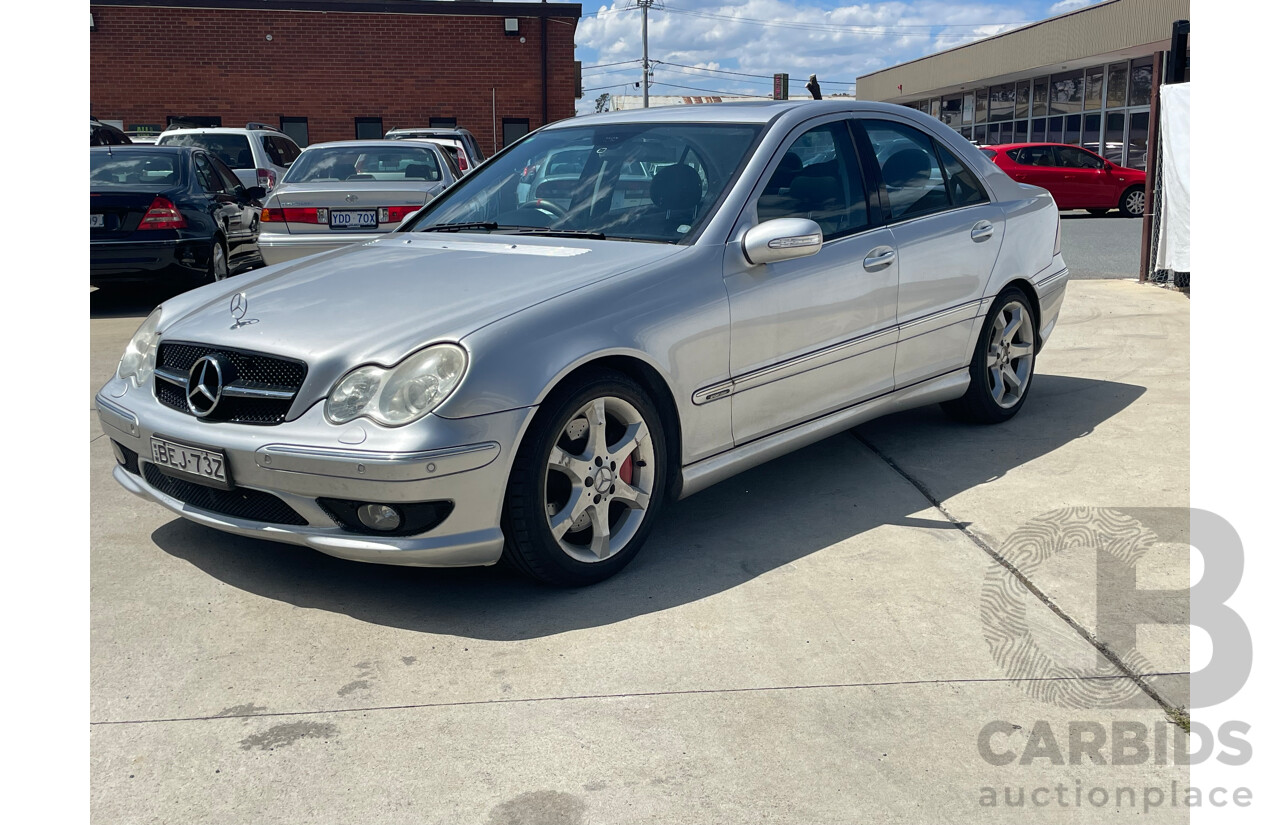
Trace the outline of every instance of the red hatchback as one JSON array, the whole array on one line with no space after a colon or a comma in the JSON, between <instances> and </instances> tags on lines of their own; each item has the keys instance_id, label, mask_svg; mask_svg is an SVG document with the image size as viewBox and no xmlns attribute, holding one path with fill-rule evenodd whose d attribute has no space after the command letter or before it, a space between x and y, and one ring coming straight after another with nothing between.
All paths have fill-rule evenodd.
<instances>
[{"instance_id":1,"label":"red hatchback","mask_svg":"<svg viewBox=\"0 0 1280 825\"><path fill-rule=\"evenodd\" d=\"M983 147L982 151L1014 180L1042 187L1052 194L1060 209L1085 209L1098 216L1116 207L1128 217L1142 217L1145 204L1145 172L1117 165L1089 151L1073 145L1046 143L1020 143Z\"/></svg>"}]
</instances>

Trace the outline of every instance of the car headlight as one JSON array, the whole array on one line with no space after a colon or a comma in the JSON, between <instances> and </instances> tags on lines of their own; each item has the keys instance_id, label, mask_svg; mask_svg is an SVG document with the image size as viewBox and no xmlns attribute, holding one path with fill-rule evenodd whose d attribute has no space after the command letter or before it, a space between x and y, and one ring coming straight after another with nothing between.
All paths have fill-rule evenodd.
<instances>
[{"instance_id":1,"label":"car headlight","mask_svg":"<svg viewBox=\"0 0 1280 825\"><path fill-rule=\"evenodd\" d=\"M150 379L155 367L158 339L157 330L161 317L161 310L158 308L152 312L138 329L129 343L118 365L117 376L122 379L129 380L133 386L139 388L145 385Z\"/></svg>"},{"instance_id":2,"label":"car headlight","mask_svg":"<svg viewBox=\"0 0 1280 825\"><path fill-rule=\"evenodd\" d=\"M418 351L390 369L370 364L351 371L335 384L326 400L325 415L332 423L343 424L363 415L387 426L398 426L416 421L439 406L460 383L467 366L467 357L464 349L454 344L437 344Z\"/></svg>"}]
</instances>

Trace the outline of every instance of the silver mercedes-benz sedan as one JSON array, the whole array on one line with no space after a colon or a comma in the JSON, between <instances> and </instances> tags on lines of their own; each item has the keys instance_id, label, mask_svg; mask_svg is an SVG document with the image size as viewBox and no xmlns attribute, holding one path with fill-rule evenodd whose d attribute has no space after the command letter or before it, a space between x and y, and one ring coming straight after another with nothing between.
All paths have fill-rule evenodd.
<instances>
[{"instance_id":1,"label":"silver mercedes-benz sedan","mask_svg":"<svg viewBox=\"0 0 1280 825\"><path fill-rule=\"evenodd\" d=\"M301 152L263 207L260 224L259 245L266 263L273 264L370 240L398 228L402 222L462 176L444 149L432 142L413 140L364 140L313 144Z\"/></svg>"},{"instance_id":2,"label":"silver mercedes-benz sedan","mask_svg":"<svg viewBox=\"0 0 1280 825\"><path fill-rule=\"evenodd\" d=\"M679 107L574 118L532 132L452 187L397 231L362 244L257 271L171 298L144 321L97 400L100 420L116 451L118 483L190 520L231 533L300 544L350 560L420 566L489 565L502 559L540 581L563 585L591 584L617 572L635 557L667 502L884 413L939 402L955 417L991 425L1015 416L1028 397L1037 353L1055 326L1066 285L1055 202L1043 189L1014 182L948 126L901 106L833 100ZM524 170L570 148L583 154L575 177L556 180L554 199L520 184Z\"/></svg>"}]
</instances>

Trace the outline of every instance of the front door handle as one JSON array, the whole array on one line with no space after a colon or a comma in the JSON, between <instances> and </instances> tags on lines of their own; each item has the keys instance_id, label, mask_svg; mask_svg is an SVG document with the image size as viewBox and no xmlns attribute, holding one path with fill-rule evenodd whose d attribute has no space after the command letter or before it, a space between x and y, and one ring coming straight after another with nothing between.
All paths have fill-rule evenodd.
<instances>
[{"instance_id":1,"label":"front door handle","mask_svg":"<svg viewBox=\"0 0 1280 825\"><path fill-rule=\"evenodd\" d=\"M994 232L994 225L989 221L983 220L976 223L971 230L971 239L977 242L981 242L991 238Z\"/></svg>"},{"instance_id":2,"label":"front door handle","mask_svg":"<svg viewBox=\"0 0 1280 825\"><path fill-rule=\"evenodd\" d=\"M896 251L891 247L883 246L872 249L864 259L864 269L871 271L884 268L892 264L896 258Z\"/></svg>"}]
</instances>

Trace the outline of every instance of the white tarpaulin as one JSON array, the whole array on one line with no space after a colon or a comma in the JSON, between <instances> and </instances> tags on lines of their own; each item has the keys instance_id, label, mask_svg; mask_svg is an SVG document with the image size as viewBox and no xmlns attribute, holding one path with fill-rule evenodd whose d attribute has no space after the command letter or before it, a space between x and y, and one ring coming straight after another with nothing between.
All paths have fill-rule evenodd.
<instances>
[{"instance_id":1,"label":"white tarpaulin","mask_svg":"<svg viewBox=\"0 0 1280 825\"><path fill-rule=\"evenodd\" d=\"M1191 123L1190 116L1190 83L1160 86L1160 132L1162 185L1156 257L1154 268L1179 272L1190 272L1190 215L1191 211L1190 188Z\"/></svg>"}]
</instances>

